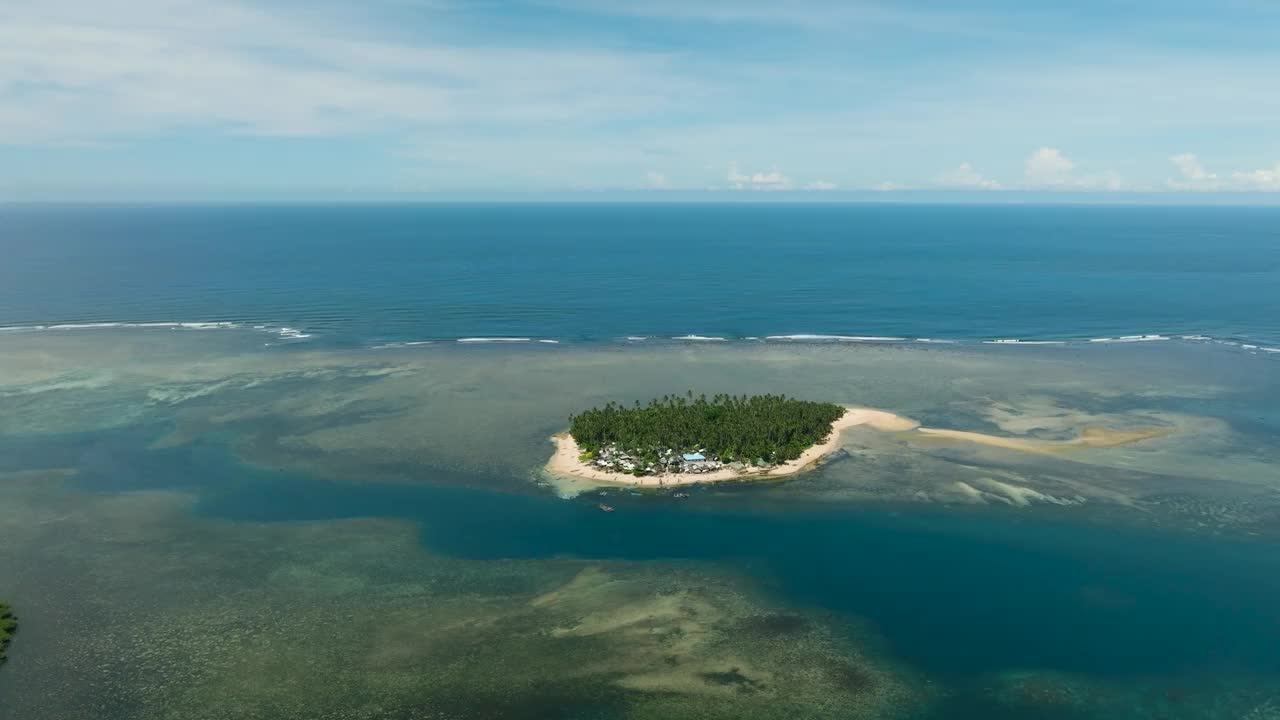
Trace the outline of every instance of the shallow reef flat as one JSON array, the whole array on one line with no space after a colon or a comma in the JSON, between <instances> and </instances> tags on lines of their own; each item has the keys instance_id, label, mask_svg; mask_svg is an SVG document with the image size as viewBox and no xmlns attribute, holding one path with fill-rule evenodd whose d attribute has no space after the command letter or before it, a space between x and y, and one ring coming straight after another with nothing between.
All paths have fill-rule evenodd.
<instances>
[{"instance_id":1,"label":"shallow reef flat","mask_svg":"<svg viewBox=\"0 0 1280 720\"><path fill-rule=\"evenodd\" d=\"M67 472L0 476L0 566L10 587L31 604L28 640L0 678L1 718L381 718L710 717L893 718L927 706L932 691L919 678L849 639L869 633L824 614L776 606L739 577L696 564L582 561L567 559L471 562L440 557L421 548L409 524L378 520L272 524L236 523L190 517L190 497L174 491L92 495L67 487Z\"/></svg>"},{"instance_id":2,"label":"shallow reef flat","mask_svg":"<svg viewBox=\"0 0 1280 720\"><path fill-rule=\"evenodd\" d=\"M545 718L1003 718L1271 720L1279 703L1274 539L1280 536L1280 362L1211 347L947 348L812 346L561 346L370 349L268 347L236 333L86 332L0 337L0 594L21 610L23 627L0 674L0 720ZM710 393L769 392L883 409L914 422L899 430L862 426L845 429L829 462L790 481L698 488L685 500L610 490L617 513L599 513L595 498L564 502L542 483L547 441L578 408L690 389ZM915 423L999 440L915 431ZM1237 663L1199 667L1212 649ZM1120 672L1105 661L1133 657Z\"/></svg>"},{"instance_id":3,"label":"shallow reef flat","mask_svg":"<svg viewBox=\"0 0 1280 720\"><path fill-rule=\"evenodd\" d=\"M766 502L867 500L1069 508L1141 509L1135 519L1171 519L1191 527L1269 533L1280 528L1275 512L1280 506L1280 361L1208 345L1158 343L1044 348L787 345L427 347L378 350L261 346L260 339L231 333L119 332L16 335L0 339L0 437L11 454L30 454L28 447L87 442L105 433L132 432L139 447L160 450L197 446L211 438L229 439L241 460L328 481L469 484L522 493L543 493L546 438L561 430L574 410L613 401L627 402L693 387L711 394L773 392L889 411L935 430L893 433L857 426L841 434L838 452L818 471L756 493ZM590 483L557 482L557 492L568 495L593 489Z\"/></svg>"}]
</instances>

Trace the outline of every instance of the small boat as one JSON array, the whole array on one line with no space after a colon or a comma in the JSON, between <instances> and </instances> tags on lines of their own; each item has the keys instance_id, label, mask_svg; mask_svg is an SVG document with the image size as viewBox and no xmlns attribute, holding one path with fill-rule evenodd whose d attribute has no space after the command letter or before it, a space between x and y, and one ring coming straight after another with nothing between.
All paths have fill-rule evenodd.
<instances>
[{"instance_id":1,"label":"small boat","mask_svg":"<svg viewBox=\"0 0 1280 720\"><path fill-rule=\"evenodd\" d=\"M672 497L677 498L686 498L690 497L688 493L684 492L677 492L672 495Z\"/></svg>"},{"instance_id":2,"label":"small boat","mask_svg":"<svg viewBox=\"0 0 1280 720\"><path fill-rule=\"evenodd\" d=\"M603 503L600 503L598 506L601 511L606 512L614 512L614 508L610 506Z\"/></svg>"}]
</instances>

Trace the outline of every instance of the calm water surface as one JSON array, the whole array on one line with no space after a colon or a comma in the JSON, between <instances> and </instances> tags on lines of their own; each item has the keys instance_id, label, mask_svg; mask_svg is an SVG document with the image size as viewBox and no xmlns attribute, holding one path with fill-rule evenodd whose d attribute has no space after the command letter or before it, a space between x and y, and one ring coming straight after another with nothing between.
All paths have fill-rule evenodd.
<instances>
[{"instance_id":1,"label":"calm water surface","mask_svg":"<svg viewBox=\"0 0 1280 720\"><path fill-rule=\"evenodd\" d=\"M0 326L102 322L226 321L291 326L341 342L357 343L485 336L531 336L566 340L697 334L736 337L799 334L830 334L961 339L1016 338L1083 339L1152 333L1205 335L1280 344L1280 208L675 205L431 205L307 207L13 207L0 209Z\"/></svg>"}]
</instances>

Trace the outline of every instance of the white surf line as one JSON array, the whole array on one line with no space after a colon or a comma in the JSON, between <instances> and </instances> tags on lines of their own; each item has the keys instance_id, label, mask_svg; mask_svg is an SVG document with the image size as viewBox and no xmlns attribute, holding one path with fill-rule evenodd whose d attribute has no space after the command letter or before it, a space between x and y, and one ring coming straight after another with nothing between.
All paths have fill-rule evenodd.
<instances>
[{"instance_id":1,"label":"white surf line","mask_svg":"<svg viewBox=\"0 0 1280 720\"><path fill-rule=\"evenodd\" d=\"M982 341L983 344L998 345L1065 345L1068 341L1044 340L999 339L987 340Z\"/></svg>"},{"instance_id":2,"label":"white surf line","mask_svg":"<svg viewBox=\"0 0 1280 720\"><path fill-rule=\"evenodd\" d=\"M457 338L454 342L462 344L477 344L500 343L510 344L517 343L533 343L559 345L561 341L556 339L538 339L527 337L468 337L464 338Z\"/></svg>"},{"instance_id":3,"label":"white surf line","mask_svg":"<svg viewBox=\"0 0 1280 720\"><path fill-rule=\"evenodd\" d=\"M812 334L794 334L792 335L773 335L764 337L766 341L783 342L905 342L908 338L900 337L878 336L859 336Z\"/></svg>"},{"instance_id":4,"label":"white surf line","mask_svg":"<svg viewBox=\"0 0 1280 720\"><path fill-rule=\"evenodd\" d=\"M1096 338L1092 338L1087 342L1096 343L1123 343L1142 342L1170 340L1170 337L1156 334L1150 334L1146 335L1134 335L1114 337Z\"/></svg>"},{"instance_id":5,"label":"white surf line","mask_svg":"<svg viewBox=\"0 0 1280 720\"><path fill-rule=\"evenodd\" d=\"M243 327L238 323L226 321L184 322L169 321L165 322L155 321L147 322L111 321L111 322L77 323L58 323L46 325L33 325L0 327L0 332L97 330L108 329L180 329L208 330L215 329L233 329Z\"/></svg>"},{"instance_id":6,"label":"white surf line","mask_svg":"<svg viewBox=\"0 0 1280 720\"><path fill-rule=\"evenodd\" d=\"M409 341L405 342L391 342L368 346L373 349L409 348L430 345L434 344L434 341Z\"/></svg>"}]
</instances>

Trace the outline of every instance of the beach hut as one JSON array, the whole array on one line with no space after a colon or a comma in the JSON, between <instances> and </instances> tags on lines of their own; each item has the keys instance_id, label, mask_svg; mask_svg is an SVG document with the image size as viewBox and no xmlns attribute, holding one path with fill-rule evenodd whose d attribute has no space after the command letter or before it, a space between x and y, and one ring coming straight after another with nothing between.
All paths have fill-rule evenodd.
<instances>
[{"instance_id":1,"label":"beach hut","mask_svg":"<svg viewBox=\"0 0 1280 720\"><path fill-rule=\"evenodd\" d=\"M706 457L701 453L687 453L682 455L682 459L687 462L702 462L706 461Z\"/></svg>"}]
</instances>

